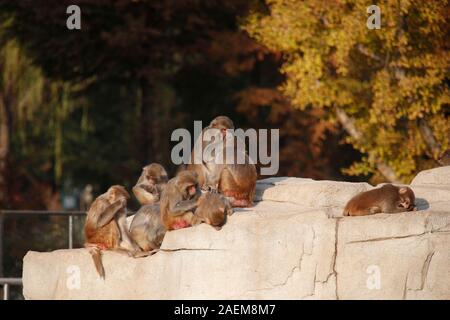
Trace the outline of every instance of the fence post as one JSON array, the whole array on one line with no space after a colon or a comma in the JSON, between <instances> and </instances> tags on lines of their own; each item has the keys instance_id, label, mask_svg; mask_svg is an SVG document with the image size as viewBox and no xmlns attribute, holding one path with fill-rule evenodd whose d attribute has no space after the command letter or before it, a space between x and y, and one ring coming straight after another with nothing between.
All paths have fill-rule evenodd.
<instances>
[{"instance_id":1,"label":"fence post","mask_svg":"<svg viewBox=\"0 0 450 320\"><path fill-rule=\"evenodd\" d=\"M9 298L9 284L7 283L6 282L3 286L3 300L8 300Z\"/></svg>"},{"instance_id":2,"label":"fence post","mask_svg":"<svg viewBox=\"0 0 450 320\"><path fill-rule=\"evenodd\" d=\"M73 215L70 214L69 219L69 249L73 249Z\"/></svg>"},{"instance_id":3,"label":"fence post","mask_svg":"<svg viewBox=\"0 0 450 320\"><path fill-rule=\"evenodd\" d=\"M3 266L3 240L4 222L4 216L2 212L0 210L0 278L4 276L3 271L4 273Z\"/></svg>"}]
</instances>

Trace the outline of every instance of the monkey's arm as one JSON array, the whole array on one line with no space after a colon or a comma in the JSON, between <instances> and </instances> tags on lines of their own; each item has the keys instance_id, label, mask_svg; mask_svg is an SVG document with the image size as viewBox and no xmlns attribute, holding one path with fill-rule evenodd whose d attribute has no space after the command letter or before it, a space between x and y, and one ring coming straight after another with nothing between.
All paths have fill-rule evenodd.
<instances>
[{"instance_id":1,"label":"monkey's arm","mask_svg":"<svg viewBox=\"0 0 450 320\"><path fill-rule=\"evenodd\" d=\"M96 222L96 227L99 228L103 227L107 224L114 218L118 211L124 207L124 203L123 200L119 200L115 202L106 207L102 213L100 213L98 218Z\"/></svg>"},{"instance_id":2,"label":"monkey's arm","mask_svg":"<svg viewBox=\"0 0 450 320\"><path fill-rule=\"evenodd\" d=\"M176 202L175 201L170 203L169 206L170 211L173 216L179 216L184 214L189 211L194 211L197 206L197 200L195 197L194 199L188 200L183 200Z\"/></svg>"},{"instance_id":3,"label":"monkey's arm","mask_svg":"<svg viewBox=\"0 0 450 320\"><path fill-rule=\"evenodd\" d=\"M214 165L213 165L208 168L208 172L206 176L205 186L209 188L213 192L217 191L221 174L223 169L225 166L221 164L216 164Z\"/></svg>"},{"instance_id":4,"label":"monkey's arm","mask_svg":"<svg viewBox=\"0 0 450 320\"><path fill-rule=\"evenodd\" d=\"M142 183L137 185L132 189L136 188L137 189L141 189L145 191L153 194L154 193L158 193L158 190L156 186L155 185L151 185L144 183Z\"/></svg>"}]
</instances>

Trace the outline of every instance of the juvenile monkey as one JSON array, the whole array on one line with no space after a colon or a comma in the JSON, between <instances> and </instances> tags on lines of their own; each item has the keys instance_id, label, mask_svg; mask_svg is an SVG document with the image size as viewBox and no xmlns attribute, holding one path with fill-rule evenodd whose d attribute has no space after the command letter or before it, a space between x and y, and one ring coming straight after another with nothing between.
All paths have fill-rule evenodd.
<instances>
[{"instance_id":1,"label":"juvenile monkey","mask_svg":"<svg viewBox=\"0 0 450 320\"><path fill-rule=\"evenodd\" d=\"M227 152L231 152L235 155L233 163L216 163L214 160L210 161L203 161L202 164L190 164L187 169L193 170L199 174L199 182L202 187L214 191L218 191L227 196L231 203L235 207L247 207L253 205L253 201L256 188L257 173L255 165L251 163L245 149L241 150L236 137L227 135L227 129L234 129L234 125L231 119L225 116L219 116L212 120L209 126L204 129L202 135L208 129L220 129L220 137L223 141L223 146L222 155L226 157ZM237 159L239 155L245 159L243 164L238 164ZM211 142L202 143L202 154L205 149ZM228 139L233 139L233 144L231 148L227 146Z\"/></svg>"},{"instance_id":2,"label":"juvenile monkey","mask_svg":"<svg viewBox=\"0 0 450 320\"><path fill-rule=\"evenodd\" d=\"M138 200L141 205L145 205L154 203L159 201L161 193L168 181L168 175L164 167L157 163L152 163L152 164L145 166L142 171L141 175L136 184L132 189L135 196Z\"/></svg>"},{"instance_id":3,"label":"juvenile monkey","mask_svg":"<svg viewBox=\"0 0 450 320\"><path fill-rule=\"evenodd\" d=\"M398 187L391 184L387 184L379 188L360 193L353 197L347 204L343 213L344 216L356 216L369 215L379 213L396 213L416 210L415 207L415 195L411 188L407 187Z\"/></svg>"},{"instance_id":4,"label":"juvenile monkey","mask_svg":"<svg viewBox=\"0 0 450 320\"><path fill-rule=\"evenodd\" d=\"M448 149L442 153L439 158L438 161L442 166L449 166L450 164L450 149Z\"/></svg>"},{"instance_id":5,"label":"juvenile monkey","mask_svg":"<svg viewBox=\"0 0 450 320\"><path fill-rule=\"evenodd\" d=\"M104 278L104 270L101 258L101 250L111 250L132 255L139 250L138 246L131 239L127 228L126 217L126 207L127 201L130 197L125 188L119 185L114 185L108 189L108 191L95 199L88 212L85 224L85 245L92 257L97 271L102 278Z\"/></svg>"},{"instance_id":6,"label":"juvenile monkey","mask_svg":"<svg viewBox=\"0 0 450 320\"><path fill-rule=\"evenodd\" d=\"M179 229L198 224L201 222L193 213L197 206L197 201L201 193L198 183L198 176L195 172L187 170L181 172L175 177L170 180L163 191L160 204L161 218L164 227L168 230L172 230Z\"/></svg>"},{"instance_id":7,"label":"juvenile monkey","mask_svg":"<svg viewBox=\"0 0 450 320\"><path fill-rule=\"evenodd\" d=\"M233 215L233 209L229 201L224 197L216 193L205 193L200 196L198 202L198 206L195 211L195 215L200 219L200 221L208 224L212 226L217 230L220 230L226 221L227 215Z\"/></svg>"},{"instance_id":8,"label":"juvenile monkey","mask_svg":"<svg viewBox=\"0 0 450 320\"><path fill-rule=\"evenodd\" d=\"M160 204L149 204L141 207L135 215L130 226L130 231L132 239L134 240L143 252L153 252L157 249L159 249L163 240L166 230L161 219L160 208Z\"/></svg>"}]
</instances>

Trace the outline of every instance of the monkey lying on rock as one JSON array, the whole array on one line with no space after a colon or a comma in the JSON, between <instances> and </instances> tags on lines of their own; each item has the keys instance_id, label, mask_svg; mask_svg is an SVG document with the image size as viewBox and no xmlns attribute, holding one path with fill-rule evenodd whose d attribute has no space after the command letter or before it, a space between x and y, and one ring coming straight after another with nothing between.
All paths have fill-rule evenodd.
<instances>
[{"instance_id":1,"label":"monkey lying on rock","mask_svg":"<svg viewBox=\"0 0 450 320\"><path fill-rule=\"evenodd\" d=\"M137 244L143 252L153 253L160 248L164 237L167 230L163 224L159 204L144 205L138 210L134 217L130 226L130 233L132 238ZM233 208L227 199L219 194L211 193L204 193L199 198L197 202L197 207L192 215L190 214L184 218L187 222L183 224L183 227L193 226L202 223L209 224L217 230L220 230L225 223L227 215L233 215ZM139 256L139 252L135 256Z\"/></svg>"},{"instance_id":2,"label":"monkey lying on rock","mask_svg":"<svg viewBox=\"0 0 450 320\"><path fill-rule=\"evenodd\" d=\"M396 213L416 210L415 205L415 195L411 188L407 187L398 187L391 184L387 184L379 188L357 194L347 204L343 212L343 216L358 216L369 215L379 213Z\"/></svg>"}]
</instances>

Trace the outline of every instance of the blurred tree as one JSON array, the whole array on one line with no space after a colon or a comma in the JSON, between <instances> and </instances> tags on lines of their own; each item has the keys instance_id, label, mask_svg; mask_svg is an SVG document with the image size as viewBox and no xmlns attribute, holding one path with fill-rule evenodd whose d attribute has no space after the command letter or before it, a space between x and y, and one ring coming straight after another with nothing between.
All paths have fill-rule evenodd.
<instances>
[{"instance_id":1,"label":"blurred tree","mask_svg":"<svg viewBox=\"0 0 450 320\"><path fill-rule=\"evenodd\" d=\"M314 0L300 1L268 0L254 5L252 12L241 22L250 35L269 48L282 53L284 61L281 71L287 77L280 89L295 107L305 110L320 110L334 117L348 133L346 140L365 155L361 161L355 163L344 172L355 175L366 175L375 173L375 179L379 179L377 172L382 174L386 180L407 182L420 170L433 166L438 152L450 146L450 133L448 71L450 62L448 48L449 29L448 10L448 1L422 1L416 0L378 1L381 11L381 30L371 30L367 28L367 1L361 0L337 1L320 1Z\"/></svg>"},{"instance_id":2,"label":"blurred tree","mask_svg":"<svg viewBox=\"0 0 450 320\"><path fill-rule=\"evenodd\" d=\"M239 29L238 19L247 15L249 2L244 0L222 1L199 1L189 0L154 2L150 1L96 0L70 1L66 0L0 1L0 17L5 23L1 39L16 41L27 63L26 72L14 74L16 78L26 77L28 71L37 70L41 77L31 83L43 83L42 99L34 99L30 110L41 110L29 117L12 133L14 161L17 170L10 170L10 188L18 200L10 203L15 209L26 204L38 208L44 206L28 200L40 196L37 185L44 185L50 197L57 198L63 184L81 189L88 183L94 185L96 195L112 184L133 185L143 165L153 161L162 162L172 173L176 170L170 160L171 132L178 127L191 128L195 119L208 122L217 114L228 114L241 127L268 127L281 129L281 160L280 175L297 175L316 178L341 178L339 167L347 165L359 155L350 148L339 145L340 132L334 124L326 121L327 112L312 110L292 110L287 99L276 90L284 78L278 70L282 56L251 39L244 30ZM67 30L65 8L70 4L78 4L81 8L81 30Z\"/></svg>"}]
</instances>

